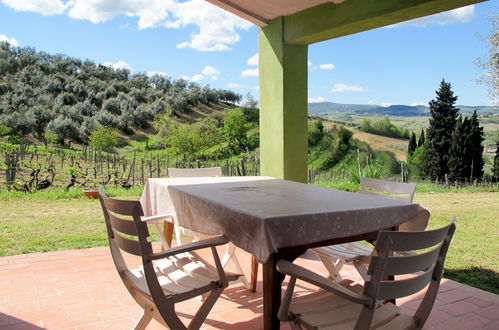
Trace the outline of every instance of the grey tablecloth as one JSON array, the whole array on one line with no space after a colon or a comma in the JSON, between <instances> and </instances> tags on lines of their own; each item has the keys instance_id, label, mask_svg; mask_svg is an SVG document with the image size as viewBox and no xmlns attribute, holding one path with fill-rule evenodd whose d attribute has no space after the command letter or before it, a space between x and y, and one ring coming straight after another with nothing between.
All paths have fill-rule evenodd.
<instances>
[{"instance_id":1,"label":"grey tablecloth","mask_svg":"<svg viewBox=\"0 0 499 330\"><path fill-rule=\"evenodd\" d=\"M172 213L180 226L206 234L223 235L239 247L255 255L259 262L264 262L280 248L306 245L312 242L319 242L330 239L347 237L371 232L395 226L415 218L429 218L429 212L418 205L402 200L346 192L267 177L221 177L217 178L191 178L149 179L141 199L146 215Z\"/></svg>"}]
</instances>

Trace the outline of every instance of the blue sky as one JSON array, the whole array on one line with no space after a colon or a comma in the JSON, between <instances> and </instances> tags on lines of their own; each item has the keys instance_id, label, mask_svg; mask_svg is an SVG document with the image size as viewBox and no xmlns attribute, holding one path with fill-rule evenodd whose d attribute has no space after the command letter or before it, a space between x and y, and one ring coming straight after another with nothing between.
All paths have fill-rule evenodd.
<instances>
[{"instance_id":1,"label":"blue sky","mask_svg":"<svg viewBox=\"0 0 499 330\"><path fill-rule=\"evenodd\" d=\"M123 0L119 1L107 0L0 0L0 40L8 40L21 47L29 46L51 53L59 53L100 63L130 68L132 72L158 72L174 78L185 77L197 82L219 88L229 88L243 95L249 92L258 97L257 27L221 10L202 0ZM309 101L366 104L426 104L433 98L442 78L450 82L458 99L458 105L491 105L486 87L475 82L482 73L474 63L477 58L486 58L487 46L479 35L487 36L491 31L487 15L498 8L497 0L483 3L389 27L381 28L316 44L309 46Z\"/></svg>"}]
</instances>

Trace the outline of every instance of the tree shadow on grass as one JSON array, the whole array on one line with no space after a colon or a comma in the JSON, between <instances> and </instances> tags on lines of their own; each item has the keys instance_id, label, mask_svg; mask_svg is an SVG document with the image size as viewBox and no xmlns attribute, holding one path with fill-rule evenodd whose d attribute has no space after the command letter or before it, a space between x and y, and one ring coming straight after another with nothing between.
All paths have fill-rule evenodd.
<instances>
[{"instance_id":1,"label":"tree shadow on grass","mask_svg":"<svg viewBox=\"0 0 499 330\"><path fill-rule=\"evenodd\" d=\"M499 294L499 273L493 270L480 267L470 267L472 268L456 269L450 269L446 268L444 274L445 278L459 282L476 288L490 292L495 294Z\"/></svg>"}]
</instances>

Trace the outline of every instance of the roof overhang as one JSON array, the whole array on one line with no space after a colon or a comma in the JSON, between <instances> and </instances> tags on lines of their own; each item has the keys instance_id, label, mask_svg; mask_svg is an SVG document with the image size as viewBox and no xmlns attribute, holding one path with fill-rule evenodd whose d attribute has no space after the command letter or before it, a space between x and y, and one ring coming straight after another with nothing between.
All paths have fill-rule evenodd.
<instances>
[{"instance_id":1,"label":"roof overhang","mask_svg":"<svg viewBox=\"0 0 499 330\"><path fill-rule=\"evenodd\" d=\"M268 26L275 18L284 17L284 38L286 42L294 44L310 44L371 29L389 25L454 9L487 0L205 0L262 27Z\"/></svg>"},{"instance_id":2,"label":"roof overhang","mask_svg":"<svg viewBox=\"0 0 499 330\"><path fill-rule=\"evenodd\" d=\"M261 27L268 25L271 20L278 17L293 14L319 5L325 3L333 3L338 4L346 0L205 0L249 21Z\"/></svg>"}]
</instances>

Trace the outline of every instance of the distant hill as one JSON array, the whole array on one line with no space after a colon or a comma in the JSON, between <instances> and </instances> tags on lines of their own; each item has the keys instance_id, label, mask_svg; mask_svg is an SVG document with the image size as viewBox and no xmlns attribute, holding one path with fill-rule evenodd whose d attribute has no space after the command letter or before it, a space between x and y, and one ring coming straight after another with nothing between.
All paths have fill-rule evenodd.
<instances>
[{"instance_id":1,"label":"distant hill","mask_svg":"<svg viewBox=\"0 0 499 330\"><path fill-rule=\"evenodd\" d=\"M313 114L353 114L360 115L364 114L373 115L408 116L429 116L429 108L426 106L393 105L386 107L375 105L342 104L330 102L320 102L318 103L309 103L308 113ZM457 105L463 114L470 114L475 110L479 113L499 113L499 107L487 106L467 106Z\"/></svg>"}]
</instances>

